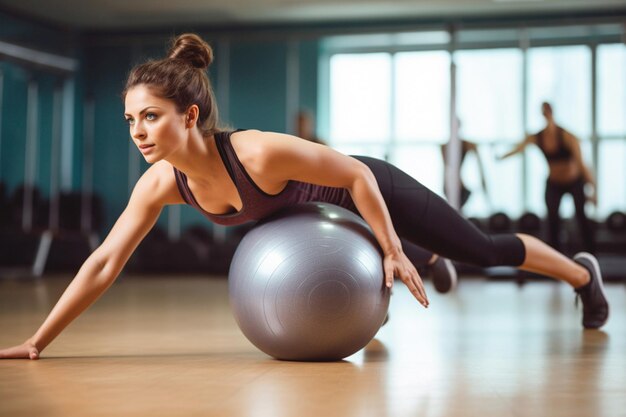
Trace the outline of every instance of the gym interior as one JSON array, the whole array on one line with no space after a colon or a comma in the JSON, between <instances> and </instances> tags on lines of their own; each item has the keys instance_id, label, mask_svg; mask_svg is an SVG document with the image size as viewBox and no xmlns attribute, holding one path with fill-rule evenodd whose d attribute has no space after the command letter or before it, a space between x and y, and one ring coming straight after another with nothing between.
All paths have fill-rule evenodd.
<instances>
[{"instance_id":1,"label":"gym interior","mask_svg":"<svg viewBox=\"0 0 626 417\"><path fill-rule=\"evenodd\" d=\"M144 2L12 1L0 1L0 349L23 342L36 331L88 256L99 246L126 205L136 182L149 166L130 139L121 93L131 67L146 60L163 57L170 38L189 31L198 34L212 46L216 58L209 71L224 129L255 129L299 135L299 113L310 115L315 137L344 154L365 155L387 160L445 198L480 229L490 233L524 233L546 240L550 238L545 193L549 167L539 147L530 146L514 158L499 159L524 138L543 129L542 103L551 103L556 121L579 140L582 157L596 181L596 203L585 207L594 232L593 254L597 256L611 308L609 322L600 330L583 330L580 325L581 310L570 288L540 275L506 267L482 268L455 262L459 286L444 295L434 290L427 267L419 266L431 304L423 310L400 281L394 283L386 322L366 346L340 361L280 361L258 349L240 330L229 301L228 268L241 241L257 225L223 226L212 224L189 205L167 206L108 292L51 344L39 361L0 360L0 415L13 416L426 416L623 416L626 409L626 61L626 6L622 1L602 0L598 2L473 0L444 3L350 1L341 5L315 1L155 4ZM565 194L558 209L561 222L557 246L567 257L587 248L576 218L573 198ZM460 141L475 144L461 159Z\"/></svg>"}]
</instances>

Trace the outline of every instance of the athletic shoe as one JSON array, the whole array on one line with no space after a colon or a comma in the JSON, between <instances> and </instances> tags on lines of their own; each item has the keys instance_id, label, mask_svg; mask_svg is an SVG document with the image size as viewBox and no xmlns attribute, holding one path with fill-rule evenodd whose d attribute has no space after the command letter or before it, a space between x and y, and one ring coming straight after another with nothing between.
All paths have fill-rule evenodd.
<instances>
[{"instance_id":1,"label":"athletic shoe","mask_svg":"<svg viewBox=\"0 0 626 417\"><path fill-rule=\"evenodd\" d=\"M452 262L448 259L439 256L435 262L429 266L431 271L432 279L435 289L440 293L446 293L456 288L457 282L457 272Z\"/></svg>"},{"instance_id":2,"label":"athletic shoe","mask_svg":"<svg viewBox=\"0 0 626 417\"><path fill-rule=\"evenodd\" d=\"M582 323L584 327L593 329L601 327L606 323L609 313L609 306L605 294L601 273L597 259L592 254L585 252L580 252L573 257L574 261L586 268L590 274L590 281L582 287L573 289L577 294L576 301L581 300L583 304L583 318Z\"/></svg>"}]
</instances>

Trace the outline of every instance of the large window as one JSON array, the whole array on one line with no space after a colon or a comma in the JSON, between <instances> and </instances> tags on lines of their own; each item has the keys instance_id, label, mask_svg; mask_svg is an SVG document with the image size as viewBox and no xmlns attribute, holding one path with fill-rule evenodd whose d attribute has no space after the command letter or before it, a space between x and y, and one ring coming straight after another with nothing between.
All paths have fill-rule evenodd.
<instances>
[{"instance_id":1,"label":"large window","mask_svg":"<svg viewBox=\"0 0 626 417\"><path fill-rule=\"evenodd\" d=\"M347 154L364 154L389 160L437 192L441 192L443 179L443 167L439 146L449 138L449 74L450 58L446 51L431 52L350 54L335 54L330 61L330 141L332 146Z\"/></svg>"},{"instance_id":2,"label":"large window","mask_svg":"<svg viewBox=\"0 0 626 417\"><path fill-rule=\"evenodd\" d=\"M390 138L390 106L391 92L389 86L391 70L390 55L383 53L372 54L339 54L332 57L330 63L330 141L334 144L373 143L385 143Z\"/></svg>"},{"instance_id":3,"label":"large window","mask_svg":"<svg viewBox=\"0 0 626 417\"><path fill-rule=\"evenodd\" d=\"M599 45L597 52L598 124L599 145L597 178L598 182L599 208L599 216L604 217L614 210L626 211L626 66L626 46L622 44Z\"/></svg>"},{"instance_id":4,"label":"large window","mask_svg":"<svg viewBox=\"0 0 626 417\"><path fill-rule=\"evenodd\" d=\"M457 83L458 95L457 112L460 119L463 135L473 141L486 143L493 142L517 142L523 137L522 104L522 88L523 84L522 73L523 56L520 49L490 49L488 50L479 50L459 51L455 53L455 62L457 66Z\"/></svg>"},{"instance_id":5,"label":"large window","mask_svg":"<svg viewBox=\"0 0 626 417\"><path fill-rule=\"evenodd\" d=\"M609 45L599 45L597 52L598 59L597 72L598 102L598 132L601 137L618 137L622 139L626 136L626 46L623 44L611 44Z\"/></svg>"},{"instance_id":6,"label":"large window","mask_svg":"<svg viewBox=\"0 0 626 417\"><path fill-rule=\"evenodd\" d=\"M626 138L619 140L604 140L600 142L599 150L598 183L598 196L600 204L599 207L599 215L603 218L613 211L617 210L622 211L626 211L626 186L625 182L626 174Z\"/></svg>"},{"instance_id":7,"label":"large window","mask_svg":"<svg viewBox=\"0 0 626 417\"><path fill-rule=\"evenodd\" d=\"M531 133L540 130L546 125L540 111L541 102L547 101L552 104L556 121L580 138L587 140L591 134L591 49L586 46L568 46L564 47L551 47L531 48L528 52L528 128Z\"/></svg>"},{"instance_id":8,"label":"large window","mask_svg":"<svg viewBox=\"0 0 626 417\"><path fill-rule=\"evenodd\" d=\"M395 55L395 109L396 141L406 143L421 141L432 141L443 143L449 138L450 80L449 72L450 62L449 52L441 51L433 52L417 52L399 53Z\"/></svg>"},{"instance_id":9,"label":"large window","mask_svg":"<svg viewBox=\"0 0 626 417\"><path fill-rule=\"evenodd\" d=\"M516 215L523 205L522 196L523 181L521 175L514 175L520 166L520 161L513 160L497 161L497 156L505 152L512 145L502 146L501 143L513 143L523 139L522 102L522 71L523 55L519 48L457 51L454 56L457 67L457 111L460 123L459 136L478 145L478 155L471 153L467 155L462 167L461 176L464 185L473 192L464 209L465 215L478 216L495 211L502 211ZM486 193L482 190L481 168L478 163L482 163L487 189Z\"/></svg>"},{"instance_id":10,"label":"large window","mask_svg":"<svg viewBox=\"0 0 626 417\"><path fill-rule=\"evenodd\" d=\"M449 136L450 115L450 78L449 74L450 60L449 52L441 51L432 52L407 52L394 54L395 79L394 77L395 130L394 145L388 152L389 160L437 193L442 193L444 173L440 145L446 142Z\"/></svg>"},{"instance_id":11,"label":"large window","mask_svg":"<svg viewBox=\"0 0 626 417\"><path fill-rule=\"evenodd\" d=\"M524 154L502 161L497 159L528 134L535 133L546 127L541 111L541 102L552 103L556 122L579 138L584 161L598 178L599 206L588 213L600 221L613 210L626 210L626 67L626 45L590 37L611 34L617 40L624 34L621 25L606 25L594 32L585 27L512 29L502 33L490 30L461 32L447 44L417 45L413 51L408 44L358 45L363 52L346 53L347 43L341 43L342 53L329 53L329 122L327 126L331 144L344 152L366 154L387 159L438 193L443 191L443 166L441 146L449 140L451 100L455 99L460 137L477 144L478 154L468 153L461 169L462 182L473 192L463 211L468 216L485 217L496 211L503 211L514 217L528 210L545 217L546 210L544 198L548 167L544 155L535 147L529 147ZM566 217L574 215L572 198L566 196L561 207L561 214ZM482 188L481 167L486 179L487 193ZM451 90L451 80L454 75L456 89ZM596 76L595 89L593 79L594 67Z\"/></svg>"}]
</instances>

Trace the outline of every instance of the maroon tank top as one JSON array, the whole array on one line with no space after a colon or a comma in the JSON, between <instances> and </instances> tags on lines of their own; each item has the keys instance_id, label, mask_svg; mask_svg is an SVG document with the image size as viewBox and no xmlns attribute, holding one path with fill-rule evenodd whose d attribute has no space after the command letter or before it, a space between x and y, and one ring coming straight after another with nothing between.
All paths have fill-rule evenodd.
<instances>
[{"instance_id":1,"label":"maroon tank top","mask_svg":"<svg viewBox=\"0 0 626 417\"><path fill-rule=\"evenodd\" d=\"M249 221L259 220L268 216L285 207L307 202L324 202L334 204L356 212L356 209L347 189L323 186L290 180L282 191L274 195L266 193L257 186L248 174L236 154L230 140L230 135L234 132L221 132L215 134L215 141L220 157L237 189L242 202L242 209L233 213L219 214L209 213L202 208L196 200L188 185L187 176L176 168L174 170L177 186L184 201L195 208L211 221L215 223L228 226L242 224Z\"/></svg>"}]
</instances>

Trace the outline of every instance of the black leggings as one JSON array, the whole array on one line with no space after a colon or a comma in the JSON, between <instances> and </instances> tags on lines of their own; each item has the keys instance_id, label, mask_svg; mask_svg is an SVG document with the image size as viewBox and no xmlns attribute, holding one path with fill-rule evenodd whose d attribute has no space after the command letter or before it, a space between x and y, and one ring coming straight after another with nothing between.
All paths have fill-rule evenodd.
<instances>
[{"instance_id":1,"label":"black leggings","mask_svg":"<svg viewBox=\"0 0 626 417\"><path fill-rule=\"evenodd\" d=\"M556 249L560 249L560 242L561 220L559 215L559 211L561 200L564 194L568 193L572 195L574 201L577 223L582 236L584 249L591 252L594 252L594 234L592 226L585 213L585 205L586 199L584 191L585 180L582 177L568 184L557 184L553 183L548 180L546 184L545 199L548 211L548 220L549 242Z\"/></svg>"},{"instance_id":2,"label":"black leggings","mask_svg":"<svg viewBox=\"0 0 626 417\"><path fill-rule=\"evenodd\" d=\"M403 239L438 254L453 260L484 267L501 265L518 266L525 261L525 248L521 240L513 234L490 235L481 231L473 224L463 217L443 199L434 193L407 174L389 163L369 157L354 157L366 164L375 176L397 233Z\"/></svg>"}]
</instances>

